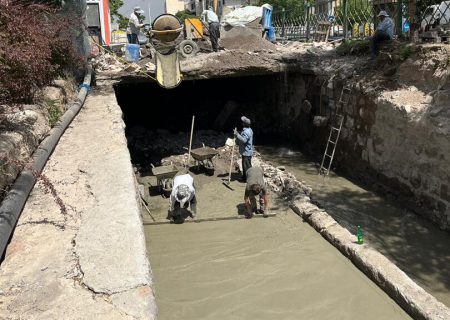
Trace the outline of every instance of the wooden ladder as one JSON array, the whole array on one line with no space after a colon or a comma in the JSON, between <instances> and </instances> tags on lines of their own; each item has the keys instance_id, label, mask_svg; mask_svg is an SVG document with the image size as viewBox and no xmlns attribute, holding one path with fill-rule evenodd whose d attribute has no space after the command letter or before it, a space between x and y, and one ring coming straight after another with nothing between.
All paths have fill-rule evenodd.
<instances>
[{"instance_id":1,"label":"wooden ladder","mask_svg":"<svg viewBox=\"0 0 450 320\"><path fill-rule=\"evenodd\" d=\"M334 157L336 148L340 135L342 127L344 120L344 115L342 114L343 106L348 104L350 99L351 89L348 87L343 87L341 93L336 110L335 121L332 121L331 126L330 132L325 151L324 153L319 171L319 175L322 174L325 176L328 176L330 171L332 162Z\"/></svg>"},{"instance_id":2,"label":"wooden ladder","mask_svg":"<svg viewBox=\"0 0 450 320\"><path fill-rule=\"evenodd\" d=\"M327 42L328 40L329 34L331 27L331 23L326 21L319 21L317 25L317 27L314 33L314 42Z\"/></svg>"}]
</instances>

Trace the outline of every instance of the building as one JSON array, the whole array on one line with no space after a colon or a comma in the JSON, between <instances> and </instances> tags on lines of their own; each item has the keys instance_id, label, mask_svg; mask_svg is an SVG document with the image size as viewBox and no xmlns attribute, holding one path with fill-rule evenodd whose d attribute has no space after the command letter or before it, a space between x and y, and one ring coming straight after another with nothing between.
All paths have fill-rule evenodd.
<instances>
[{"instance_id":1,"label":"building","mask_svg":"<svg viewBox=\"0 0 450 320\"><path fill-rule=\"evenodd\" d=\"M98 42L104 44L109 45L111 42L111 19L109 9L109 0L86 0L87 6L86 12L87 21L89 32L92 36L97 37Z\"/></svg>"},{"instance_id":2,"label":"building","mask_svg":"<svg viewBox=\"0 0 450 320\"><path fill-rule=\"evenodd\" d=\"M177 12L186 10L185 9L185 4L190 1L181 0L167 0L165 1L166 13L167 13L175 15Z\"/></svg>"}]
</instances>

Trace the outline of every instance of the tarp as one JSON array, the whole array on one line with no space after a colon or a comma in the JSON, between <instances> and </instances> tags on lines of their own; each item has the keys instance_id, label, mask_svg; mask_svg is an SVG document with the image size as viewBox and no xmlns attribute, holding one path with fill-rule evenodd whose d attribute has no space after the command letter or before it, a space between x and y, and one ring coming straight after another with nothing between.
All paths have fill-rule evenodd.
<instances>
[{"instance_id":1,"label":"tarp","mask_svg":"<svg viewBox=\"0 0 450 320\"><path fill-rule=\"evenodd\" d=\"M223 25L240 26L244 26L249 23L257 19L262 17L263 10L262 7L256 6L248 6L241 8L239 8L229 13L223 17L222 22Z\"/></svg>"}]
</instances>

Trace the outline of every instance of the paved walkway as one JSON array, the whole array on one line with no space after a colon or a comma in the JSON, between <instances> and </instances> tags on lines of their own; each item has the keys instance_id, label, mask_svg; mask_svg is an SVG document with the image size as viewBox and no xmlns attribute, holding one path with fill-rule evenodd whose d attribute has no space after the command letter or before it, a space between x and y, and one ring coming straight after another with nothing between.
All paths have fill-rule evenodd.
<instances>
[{"instance_id":1,"label":"paved walkway","mask_svg":"<svg viewBox=\"0 0 450 320\"><path fill-rule=\"evenodd\" d=\"M37 184L31 194L7 251L5 259L0 268L0 319L154 319L157 312L152 287L151 271L146 255L145 243L131 164L124 134L124 125L121 112L111 87L100 87L89 96L83 109L65 133L43 172L53 184L67 211L66 215L62 214L60 208L41 182Z\"/></svg>"}]
</instances>

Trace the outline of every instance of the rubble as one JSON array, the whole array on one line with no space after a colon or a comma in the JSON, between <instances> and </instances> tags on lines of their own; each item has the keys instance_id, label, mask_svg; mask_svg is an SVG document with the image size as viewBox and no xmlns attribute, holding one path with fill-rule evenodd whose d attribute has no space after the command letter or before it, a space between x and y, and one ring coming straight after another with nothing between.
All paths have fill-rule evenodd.
<instances>
[{"instance_id":1,"label":"rubble","mask_svg":"<svg viewBox=\"0 0 450 320\"><path fill-rule=\"evenodd\" d=\"M94 58L92 62L94 67L97 71L104 72L106 71L114 73L124 70L125 66L125 64L119 61L119 60L115 55L107 53L102 53L100 54Z\"/></svg>"}]
</instances>

